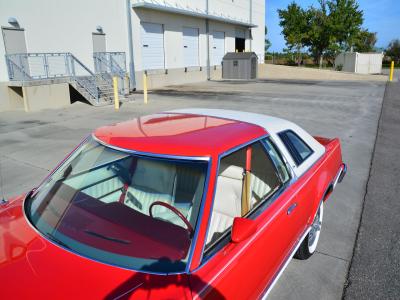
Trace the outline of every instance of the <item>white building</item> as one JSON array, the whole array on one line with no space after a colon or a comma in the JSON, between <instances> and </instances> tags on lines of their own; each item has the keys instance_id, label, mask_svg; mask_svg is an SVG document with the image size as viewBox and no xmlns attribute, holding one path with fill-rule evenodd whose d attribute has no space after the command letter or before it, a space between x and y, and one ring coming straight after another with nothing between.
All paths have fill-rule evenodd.
<instances>
[{"instance_id":1,"label":"white building","mask_svg":"<svg viewBox=\"0 0 400 300\"><path fill-rule=\"evenodd\" d=\"M382 74L382 61L384 56L383 53L369 53L349 52L339 53L335 60L335 68L342 71L347 72L352 72L362 74Z\"/></svg>"},{"instance_id":2,"label":"white building","mask_svg":"<svg viewBox=\"0 0 400 300\"><path fill-rule=\"evenodd\" d=\"M91 71L95 72L93 52L123 52L126 58L126 63L121 63L130 75L131 87L141 89L143 69L147 71L150 87L205 80L209 78L219 78L222 58L226 52L239 51L254 51L262 63L264 59L265 11L265 0L103 0L71 0L67 1L55 0L24 0L14 1L0 0L0 21L3 39L0 45L0 97L5 94L5 88L13 75L16 79L14 64L19 64L32 77L46 79L53 74L64 74L66 69L54 71L55 66L62 67L62 59L54 57L54 53L70 53ZM13 56L16 53L28 53L29 59ZM51 53L50 56L31 57L38 53ZM66 62L65 68L71 67Z\"/></svg>"}]
</instances>

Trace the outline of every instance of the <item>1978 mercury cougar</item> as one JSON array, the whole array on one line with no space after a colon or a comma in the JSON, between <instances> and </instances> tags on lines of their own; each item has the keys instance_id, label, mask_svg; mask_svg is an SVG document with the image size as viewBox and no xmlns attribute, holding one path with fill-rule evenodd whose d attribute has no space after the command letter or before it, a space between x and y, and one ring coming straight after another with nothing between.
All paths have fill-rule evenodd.
<instances>
[{"instance_id":1,"label":"1978 mercury cougar","mask_svg":"<svg viewBox=\"0 0 400 300\"><path fill-rule=\"evenodd\" d=\"M346 173L346 166L343 162L339 140L312 136L296 125L286 120L257 114L223 110L203 109L186 109L147 116L97 129L55 168L41 184L26 194L0 203L0 299L195 299L251 299L266 298L272 287L293 256L300 259L307 259L315 252L320 235L325 201Z\"/></svg>"}]
</instances>

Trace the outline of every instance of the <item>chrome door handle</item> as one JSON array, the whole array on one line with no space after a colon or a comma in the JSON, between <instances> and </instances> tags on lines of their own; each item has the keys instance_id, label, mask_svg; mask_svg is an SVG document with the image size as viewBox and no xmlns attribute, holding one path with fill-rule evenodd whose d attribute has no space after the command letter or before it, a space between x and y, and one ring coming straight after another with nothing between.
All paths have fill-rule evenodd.
<instances>
[{"instance_id":1,"label":"chrome door handle","mask_svg":"<svg viewBox=\"0 0 400 300\"><path fill-rule=\"evenodd\" d=\"M294 210L297 206L297 203L293 203L288 209L287 211L287 215L290 215Z\"/></svg>"}]
</instances>

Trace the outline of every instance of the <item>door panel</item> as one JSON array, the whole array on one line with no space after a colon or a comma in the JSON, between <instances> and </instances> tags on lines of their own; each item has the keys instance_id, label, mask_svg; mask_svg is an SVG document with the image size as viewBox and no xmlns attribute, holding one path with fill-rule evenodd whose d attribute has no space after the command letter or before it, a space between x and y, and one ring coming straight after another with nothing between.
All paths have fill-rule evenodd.
<instances>
[{"instance_id":1,"label":"door panel","mask_svg":"<svg viewBox=\"0 0 400 300\"><path fill-rule=\"evenodd\" d=\"M183 44L184 50L183 48L184 58L184 67L199 66L199 29L197 28L183 27Z\"/></svg>"},{"instance_id":2,"label":"door panel","mask_svg":"<svg viewBox=\"0 0 400 300\"><path fill-rule=\"evenodd\" d=\"M27 53L27 49L24 29L20 28L10 28L2 27L2 33L5 50L5 54L22 54ZM12 56L8 58L17 65L21 66L26 74L30 76L30 68L28 58L27 56ZM13 76L19 78L24 76L19 69L13 68Z\"/></svg>"},{"instance_id":3,"label":"door panel","mask_svg":"<svg viewBox=\"0 0 400 300\"><path fill-rule=\"evenodd\" d=\"M277 200L265 211L255 219L258 225L258 231L255 235L244 241L238 244L228 243L205 263L204 265L192 274L190 278L195 297L206 298L212 299L221 296L227 299L253 299L258 297L270 283L281 266L288 253L288 247L291 243L288 232L291 226L287 227L288 217L285 209L286 197Z\"/></svg>"},{"instance_id":4,"label":"door panel","mask_svg":"<svg viewBox=\"0 0 400 300\"><path fill-rule=\"evenodd\" d=\"M258 297L268 288L291 254L306 226L309 210L309 206L305 200L308 190L303 179L290 185L290 177L288 171L284 172L285 164L275 146L267 140L262 147L258 142L246 147L251 149L251 164L246 163L246 171L248 167L253 177L259 178L251 186L251 210L247 218L254 220L258 228L256 234L238 244L231 243L229 236L221 241L217 250L209 250L201 267L194 271L191 277L191 283L194 291L194 295L202 298L253 299ZM225 157L220 161L226 163L228 159L231 164L239 159L234 155L245 148ZM279 176L284 185L276 185L276 180ZM268 192L275 190L276 186L280 187L273 195ZM229 159L234 156L235 160ZM297 194L300 189L301 193Z\"/></svg>"},{"instance_id":5,"label":"door panel","mask_svg":"<svg viewBox=\"0 0 400 300\"><path fill-rule=\"evenodd\" d=\"M93 50L94 54L96 52L106 52L106 38L104 33L92 33Z\"/></svg>"},{"instance_id":6,"label":"door panel","mask_svg":"<svg viewBox=\"0 0 400 300\"><path fill-rule=\"evenodd\" d=\"M213 40L212 59L212 65L221 65L223 57L225 54L225 33L220 31L214 31L213 34Z\"/></svg>"},{"instance_id":7,"label":"door panel","mask_svg":"<svg viewBox=\"0 0 400 300\"><path fill-rule=\"evenodd\" d=\"M4 43L5 49L6 54L14 54L27 53L27 50L25 38L25 33L24 29L10 28L2 28L3 39Z\"/></svg>"},{"instance_id":8,"label":"door panel","mask_svg":"<svg viewBox=\"0 0 400 300\"><path fill-rule=\"evenodd\" d=\"M142 58L143 70L156 69L164 69L165 65L164 58L164 37L163 24L149 23L141 22L142 47Z\"/></svg>"}]
</instances>

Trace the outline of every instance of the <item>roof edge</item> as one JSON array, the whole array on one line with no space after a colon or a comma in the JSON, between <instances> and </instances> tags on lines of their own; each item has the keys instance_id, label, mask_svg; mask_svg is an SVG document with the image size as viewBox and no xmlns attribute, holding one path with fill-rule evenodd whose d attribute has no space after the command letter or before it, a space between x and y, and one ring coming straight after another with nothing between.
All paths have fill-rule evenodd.
<instances>
[{"instance_id":1,"label":"roof edge","mask_svg":"<svg viewBox=\"0 0 400 300\"><path fill-rule=\"evenodd\" d=\"M131 8L137 8L150 9L159 11L172 13L201 18L207 19L209 20L216 21L252 28L259 27L255 24L246 22L231 18L220 16L212 15L204 11L192 10L185 9L183 8L166 5L161 4L149 3L144 1L140 1L142 2L133 3Z\"/></svg>"}]
</instances>

